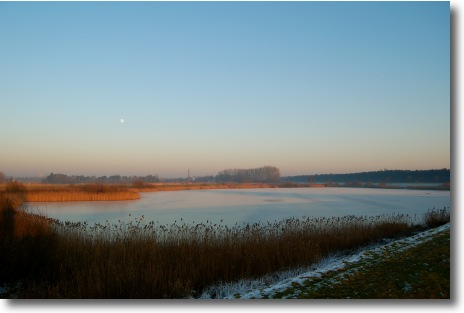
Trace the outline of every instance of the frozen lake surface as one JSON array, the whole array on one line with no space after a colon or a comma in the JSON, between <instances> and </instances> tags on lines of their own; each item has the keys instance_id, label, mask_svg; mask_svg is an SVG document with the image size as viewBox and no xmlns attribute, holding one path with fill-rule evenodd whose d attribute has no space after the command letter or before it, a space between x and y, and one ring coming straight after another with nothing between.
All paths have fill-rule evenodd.
<instances>
[{"instance_id":1,"label":"frozen lake surface","mask_svg":"<svg viewBox=\"0 0 464 313\"><path fill-rule=\"evenodd\" d=\"M427 211L434 208L439 209L450 206L450 191L387 189L345 188L293 188L283 189L269 188L265 189L190 190L142 193L140 200L120 201L48 203L29 203L28 210L34 213L40 213L64 221L86 221L91 225L95 223L118 223L118 221L129 221L143 217L145 221L157 221L161 224L172 224L176 221L187 223L199 223L208 221L232 226L236 224L279 221L286 218L297 217L333 217L350 215L363 216L375 216L385 214L400 213L415 216L421 219Z\"/></svg>"}]
</instances>

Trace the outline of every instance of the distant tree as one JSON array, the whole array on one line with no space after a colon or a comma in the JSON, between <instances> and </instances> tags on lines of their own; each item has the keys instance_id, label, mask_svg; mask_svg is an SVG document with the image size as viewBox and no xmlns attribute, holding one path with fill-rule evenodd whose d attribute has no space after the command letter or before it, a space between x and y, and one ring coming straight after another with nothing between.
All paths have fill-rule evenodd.
<instances>
[{"instance_id":1,"label":"distant tree","mask_svg":"<svg viewBox=\"0 0 464 313\"><path fill-rule=\"evenodd\" d=\"M42 180L42 181L46 183L57 184L65 184L69 182L68 176L64 174L57 174L51 173L51 174Z\"/></svg>"},{"instance_id":2,"label":"distant tree","mask_svg":"<svg viewBox=\"0 0 464 313\"><path fill-rule=\"evenodd\" d=\"M108 180L109 183L120 183L121 181L121 176L119 175L113 175L109 177Z\"/></svg>"},{"instance_id":3,"label":"distant tree","mask_svg":"<svg viewBox=\"0 0 464 313\"><path fill-rule=\"evenodd\" d=\"M132 187L139 188L143 188L149 185L146 183L141 179L137 179L135 180L134 180L132 184L134 186Z\"/></svg>"},{"instance_id":4,"label":"distant tree","mask_svg":"<svg viewBox=\"0 0 464 313\"><path fill-rule=\"evenodd\" d=\"M6 175L2 172L0 170L0 183L2 183L6 181Z\"/></svg>"},{"instance_id":5,"label":"distant tree","mask_svg":"<svg viewBox=\"0 0 464 313\"><path fill-rule=\"evenodd\" d=\"M283 177L282 181L301 182L307 182L312 177L315 182L322 182L345 183L353 182L374 183L443 183L450 182L450 176L451 174L450 169L434 169L430 170L381 170L373 172L367 172L343 174L329 174L305 175Z\"/></svg>"},{"instance_id":6,"label":"distant tree","mask_svg":"<svg viewBox=\"0 0 464 313\"><path fill-rule=\"evenodd\" d=\"M216 182L226 182L249 183L274 183L279 182L280 178L280 171L278 168L271 166L265 166L260 168L250 169L227 169L219 172L216 176Z\"/></svg>"}]
</instances>

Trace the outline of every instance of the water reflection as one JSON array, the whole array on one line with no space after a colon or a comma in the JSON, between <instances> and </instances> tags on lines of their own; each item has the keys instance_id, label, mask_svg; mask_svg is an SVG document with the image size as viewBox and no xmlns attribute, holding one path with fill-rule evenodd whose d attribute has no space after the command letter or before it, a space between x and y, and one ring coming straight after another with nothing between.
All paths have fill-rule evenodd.
<instances>
[{"instance_id":1,"label":"water reflection","mask_svg":"<svg viewBox=\"0 0 464 313\"><path fill-rule=\"evenodd\" d=\"M97 223L128 221L144 216L145 221L157 221L161 224L171 224L182 219L186 223L199 223L208 221L232 226L236 224L263 222L272 222L291 217L326 217L351 215L374 216L395 213L423 216L429 209L450 207L450 191L400 190L351 188L307 188L275 189L264 189L216 190L199 190L147 193L142 193L140 200L105 202L33 203L29 204L29 211L42 213L50 217L65 221L86 221L90 224Z\"/></svg>"}]
</instances>

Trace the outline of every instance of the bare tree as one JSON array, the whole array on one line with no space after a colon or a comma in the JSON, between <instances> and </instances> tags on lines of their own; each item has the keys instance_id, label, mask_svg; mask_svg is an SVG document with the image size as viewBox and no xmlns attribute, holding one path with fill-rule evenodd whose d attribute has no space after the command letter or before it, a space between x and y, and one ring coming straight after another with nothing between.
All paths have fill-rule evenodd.
<instances>
[{"instance_id":1,"label":"bare tree","mask_svg":"<svg viewBox=\"0 0 464 313\"><path fill-rule=\"evenodd\" d=\"M220 172L218 174L216 177L216 181L225 182L251 183L277 183L280 179L280 171L278 168L271 166L265 166L260 168L250 169L227 169Z\"/></svg>"},{"instance_id":2,"label":"bare tree","mask_svg":"<svg viewBox=\"0 0 464 313\"><path fill-rule=\"evenodd\" d=\"M4 173L0 171L0 183L1 183L5 182L6 178L6 175Z\"/></svg>"}]
</instances>

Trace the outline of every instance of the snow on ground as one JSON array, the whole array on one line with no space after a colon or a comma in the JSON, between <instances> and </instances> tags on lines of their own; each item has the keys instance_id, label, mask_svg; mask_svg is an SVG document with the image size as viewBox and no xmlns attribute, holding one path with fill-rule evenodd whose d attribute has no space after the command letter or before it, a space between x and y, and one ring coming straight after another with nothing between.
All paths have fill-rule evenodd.
<instances>
[{"instance_id":1,"label":"snow on ground","mask_svg":"<svg viewBox=\"0 0 464 313\"><path fill-rule=\"evenodd\" d=\"M320 277L325 273L332 271L342 270L348 265L358 263L372 257L390 248L394 248L396 252L408 249L431 239L434 235L446 230L450 229L450 222L437 228L432 229L416 234L412 236L389 241L388 243L371 245L348 255L333 255L312 266L305 268L300 268L284 271L266 276L256 280L246 280L235 283L217 285L212 287L203 293L200 298L205 299L209 299L213 298L220 299L234 299L238 298L242 299L261 298L266 295L271 296L277 292L281 292L291 287L293 283L303 284L304 281L310 277Z\"/></svg>"}]
</instances>

